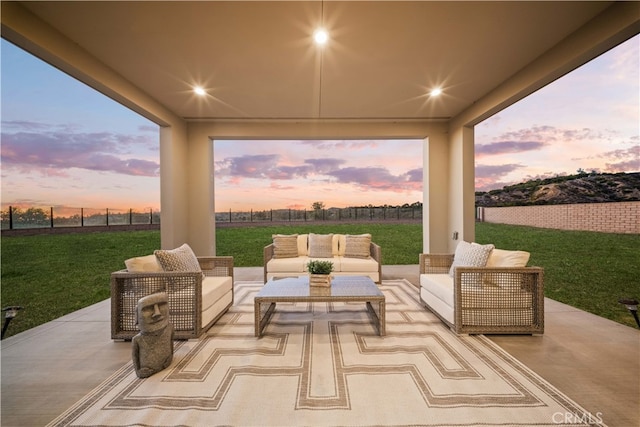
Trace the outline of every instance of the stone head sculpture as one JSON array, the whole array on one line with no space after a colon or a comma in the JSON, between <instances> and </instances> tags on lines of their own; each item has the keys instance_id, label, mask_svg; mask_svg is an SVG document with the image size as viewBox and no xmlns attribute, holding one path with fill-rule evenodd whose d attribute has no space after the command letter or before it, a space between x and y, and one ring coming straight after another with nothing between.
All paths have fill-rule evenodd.
<instances>
[{"instance_id":1,"label":"stone head sculpture","mask_svg":"<svg viewBox=\"0 0 640 427\"><path fill-rule=\"evenodd\" d=\"M140 330L142 334L157 332L165 328L169 322L169 313L168 298L166 293L157 293L143 297L139 300L137 306L136 319Z\"/></svg>"},{"instance_id":2,"label":"stone head sculpture","mask_svg":"<svg viewBox=\"0 0 640 427\"><path fill-rule=\"evenodd\" d=\"M167 293L156 293L142 298L138 301L136 313L137 320L140 331L132 340L132 359L138 378L146 378L166 368L171 364L173 357L173 343L174 331L173 326L169 321L169 307Z\"/></svg>"}]
</instances>

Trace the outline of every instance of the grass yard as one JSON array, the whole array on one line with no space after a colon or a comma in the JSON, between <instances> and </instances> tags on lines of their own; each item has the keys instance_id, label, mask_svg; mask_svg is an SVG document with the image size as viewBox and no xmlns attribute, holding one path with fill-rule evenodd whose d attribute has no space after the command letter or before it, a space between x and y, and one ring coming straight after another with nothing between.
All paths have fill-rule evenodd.
<instances>
[{"instance_id":1,"label":"grass yard","mask_svg":"<svg viewBox=\"0 0 640 427\"><path fill-rule=\"evenodd\" d=\"M105 299L109 298L109 277L111 272L124 268L124 259L149 254L160 246L160 233L156 231L123 232L7 237L2 239L1 280L1 306L20 305L24 308L11 323L6 336L18 333ZM545 267L545 296L635 328L633 317L616 301L622 297L640 298L640 236L551 230L526 227L480 223L476 227L476 240L480 243L493 243L501 249L521 249L531 252L530 265ZM383 265L417 264L422 245L422 226L418 224L363 223L359 224L295 225L270 227L264 226L217 229L217 250L219 255L232 255L237 267L262 266L262 248L271 242L271 234L309 233L371 233L374 241L382 246Z\"/></svg>"}]
</instances>

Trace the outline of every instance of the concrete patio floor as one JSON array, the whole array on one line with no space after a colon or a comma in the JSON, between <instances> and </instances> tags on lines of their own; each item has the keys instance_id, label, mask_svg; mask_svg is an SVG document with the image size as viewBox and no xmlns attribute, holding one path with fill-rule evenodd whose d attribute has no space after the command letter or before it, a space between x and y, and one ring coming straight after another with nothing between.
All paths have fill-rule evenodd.
<instances>
[{"instance_id":1,"label":"concrete patio floor","mask_svg":"<svg viewBox=\"0 0 640 427\"><path fill-rule=\"evenodd\" d=\"M1 414L0 423L3 427L16 426L44 426L67 409L131 359L131 343L110 340L110 301L106 300L48 323L3 340L1 347ZM621 325L546 298L545 303L545 334L541 336L490 336L494 342L579 404L595 417L599 417L610 426L640 426L640 330ZM383 279L405 278L417 286L418 280L418 265L383 266ZM235 268L235 280L262 280L262 267Z\"/></svg>"}]
</instances>

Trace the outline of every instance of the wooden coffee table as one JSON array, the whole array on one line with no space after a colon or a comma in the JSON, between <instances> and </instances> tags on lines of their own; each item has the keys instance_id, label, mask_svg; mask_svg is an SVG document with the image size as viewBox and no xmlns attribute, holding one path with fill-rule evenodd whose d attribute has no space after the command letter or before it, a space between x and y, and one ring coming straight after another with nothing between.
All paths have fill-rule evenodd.
<instances>
[{"instance_id":1,"label":"wooden coffee table","mask_svg":"<svg viewBox=\"0 0 640 427\"><path fill-rule=\"evenodd\" d=\"M254 298L255 336L260 337L264 328L268 323L276 307L276 303L305 302L364 302L381 336L385 335L385 297L373 280L365 276L341 276L332 278L331 287L310 287L308 275L295 278L270 279Z\"/></svg>"}]
</instances>

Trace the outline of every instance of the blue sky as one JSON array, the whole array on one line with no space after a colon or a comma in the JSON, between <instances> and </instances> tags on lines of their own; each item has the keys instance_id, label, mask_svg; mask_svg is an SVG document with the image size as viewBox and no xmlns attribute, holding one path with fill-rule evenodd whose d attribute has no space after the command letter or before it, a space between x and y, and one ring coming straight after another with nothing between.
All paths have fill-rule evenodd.
<instances>
[{"instance_id":1,"label":"blue sky","mask_svg":"<svg viewBox=\"0 0 640 427\"><path fill-rule=\"evenodd\" d=\"M2 206L61 206L122 209L158 209L160 205L158 126L7 42L1 40L1 98ZM476 190L488 190L534 178L576 173L579 168L601 172L640 172L639 124L640 120L640 36L625 43L476 126ZM238 210L278 208L309 208L314 201L323 201L327 207L413 203L421 200L421 143L417 141L215 141L217 210Z\"/></svg>"}]
</instances>

